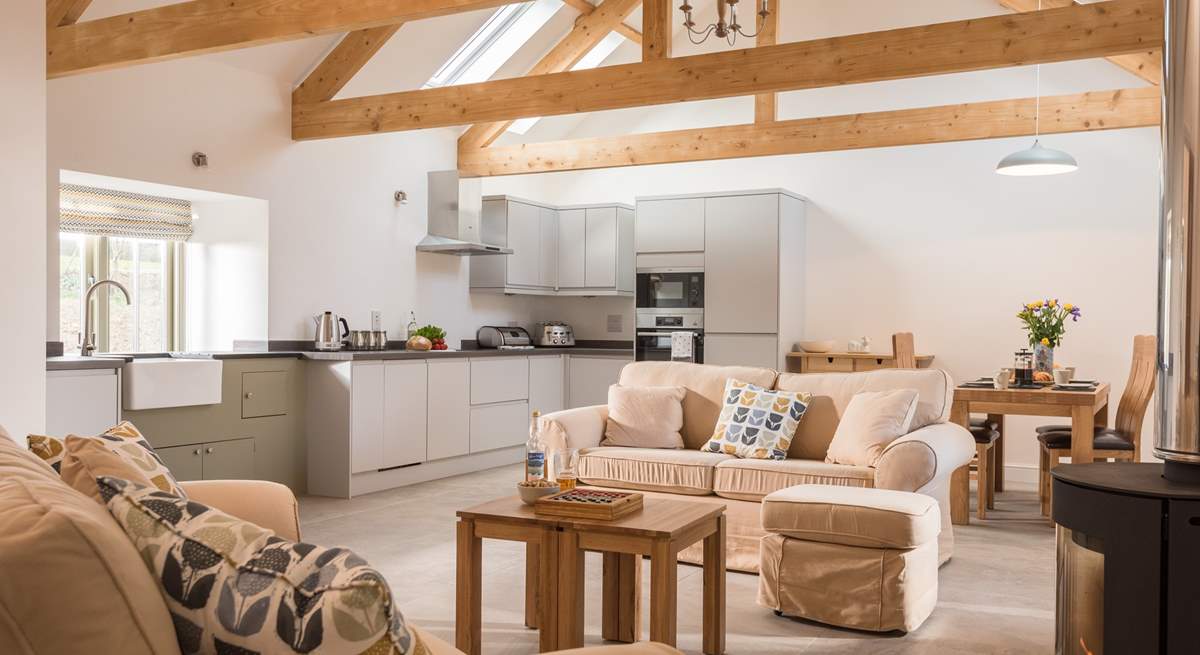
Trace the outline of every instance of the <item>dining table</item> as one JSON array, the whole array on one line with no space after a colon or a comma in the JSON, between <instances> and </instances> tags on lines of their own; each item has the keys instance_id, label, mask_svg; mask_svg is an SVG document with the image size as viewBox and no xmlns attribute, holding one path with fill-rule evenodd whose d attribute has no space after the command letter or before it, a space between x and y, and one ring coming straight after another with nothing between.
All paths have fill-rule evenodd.
<instances>
[{"instance_id":1,"label":"dining table","mask_svg":"<svg viewBox=\"0 0 1200 655\"><path fill-rule=\"evenodd\" d=\"M1099 382L1089 390L1061 390L1052 385L1039 385L1032 388L1010 387L1003 389L978 386L957 386L954 391L949 421L969 429L971 413L987 414L989 419L1001 425L1001 437L996 444L995 491L1003 491L1004 442L1010 435L1004 435L1004 416L1009 415L1060 417L1069 418L1071 427L1071 462L1091 462L1093 458L1093 435L1095 427L1106 427L1108 423L1110 384ZM951 518L953 524L964 525L969 523L968 466L955 471L951 486Z\"/></svg>"}]
</instances>

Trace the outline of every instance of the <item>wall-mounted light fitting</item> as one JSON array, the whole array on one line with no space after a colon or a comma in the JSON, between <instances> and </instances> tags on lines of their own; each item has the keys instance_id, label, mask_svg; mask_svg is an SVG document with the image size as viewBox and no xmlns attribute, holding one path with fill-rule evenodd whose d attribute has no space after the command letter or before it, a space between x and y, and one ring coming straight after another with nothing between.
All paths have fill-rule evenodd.
<instances>
[{"instance_id":1,"label":"wall-mounted light fitting","mask_svg":"<svg viewBox=\"0 0 1200 655\"><path fill-rule=\"evenodd\" d=\"M399 190L394 193L394 199L397 204L404 205L408 204L408 197L405 191Z\"/></svg>"},{"instance_id":2,"label":"wall-mounted light fitting","mask_svg":"<svg viewBox=\"0 0 1200 655\"><path fill-rule=\"evenodd\" d=\"M197 151L192 154L192 162L195 167L200 168L206 168L208 165L208 159L205 153Z\"/></svg>"}]
</instances>

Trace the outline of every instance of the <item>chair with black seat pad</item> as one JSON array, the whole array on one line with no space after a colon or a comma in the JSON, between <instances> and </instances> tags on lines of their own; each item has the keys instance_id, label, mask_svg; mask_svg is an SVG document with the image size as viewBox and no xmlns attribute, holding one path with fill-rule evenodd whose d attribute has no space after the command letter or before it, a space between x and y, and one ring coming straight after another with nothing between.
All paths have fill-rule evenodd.
<instances>
[{"instance_id":1,"label":"chair with black seat pad","mask_svg":"<svg viewBox=\"0 0 1200 655\"><path fill-rule=\"evenodd\" d=\"M1154 391L1157 368L1156 337L1152 335L1135 336L1130 374L1118 405L1114 427L1095 426L1093 441L1093 461L1139 461L1142 426L1146 410ZM1048 517L1051 499L1050 471L1071 454L1071 426L1042 426L1037 436L1040 446L1039 494L1042 514Z\"/></svg>"}]
</instances>

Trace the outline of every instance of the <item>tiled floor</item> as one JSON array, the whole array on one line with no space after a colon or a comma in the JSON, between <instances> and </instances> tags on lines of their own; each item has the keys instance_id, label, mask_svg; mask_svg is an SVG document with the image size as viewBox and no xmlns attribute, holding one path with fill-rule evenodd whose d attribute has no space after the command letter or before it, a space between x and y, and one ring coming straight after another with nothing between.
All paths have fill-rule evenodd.
<instances>
[{"instance_id":1,"label":"tiled floor","mask_svg":"<svg viewBox=\"0 0 1200 655\"><path fill-rule=\"evenodd\" d=\"M731 654L791 655L797 653L1047 653L1053 651L1054 597L1054 542L1052 525L1037 514L1037 501L1032 485L1001 493L988 520L957 528L955 557L941 569L939 605L930 619L912 635L880 635L837 629L780 617L756 605L757 576L728 573L727 652ZM301 518L306 542L352 547L386 575L407 618L453 643L454 605L454 510L511 492L519 468L506 467L345 500L311 497L301 499ZM516 543L484 541L484 653L490 655L536 653L537 634L523 627L524 549ZM700 653L700 568L681 564L679 572L679 648L689 653ZM599 645L599 558L589 554L588 567L587 643Z\"/></svg>"}]
</instances>

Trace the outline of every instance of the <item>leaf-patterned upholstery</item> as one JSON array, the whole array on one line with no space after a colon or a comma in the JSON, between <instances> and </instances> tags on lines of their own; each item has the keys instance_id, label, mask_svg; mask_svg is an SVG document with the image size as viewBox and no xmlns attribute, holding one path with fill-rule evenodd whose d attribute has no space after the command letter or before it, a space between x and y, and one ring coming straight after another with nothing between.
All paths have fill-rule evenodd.
<instances>
[{"instance_id":1,"label":"leaf-patterned upholstery","mask_svg":"<svg viewBox=\"0 0 1200 655\"><path fill-rule=\"evenodd\" d=\"M125 530L148 567L160 581L182 653L356 653L415 655L427 652L420 639L406 624L383 577L352 551L284 540L270 531L207 506L156 489L109 477L100 477L97 483L111 513Z\"/></svg>"}]
</instances>

